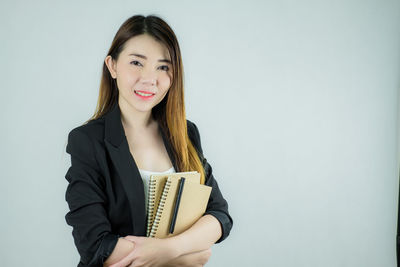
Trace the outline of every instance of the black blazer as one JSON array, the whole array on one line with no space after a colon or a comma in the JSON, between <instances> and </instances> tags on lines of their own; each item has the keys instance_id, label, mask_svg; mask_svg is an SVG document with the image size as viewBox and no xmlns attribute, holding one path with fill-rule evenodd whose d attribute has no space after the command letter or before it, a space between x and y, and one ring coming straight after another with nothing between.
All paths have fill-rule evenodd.
<instances>
[{"instance_id":1,"label":"black blazer","mask_svg":"<svg viewBox=\"0 0 400 267\"><path fill-rule=\"evenodd\" d=\"M70 211L64 216L68 225L72 226L72 233L75 245L80 255L80 261L77 267L90 266L103 266L103 263L113 251L119 237L129 235L146 236L145 194L141 175L131 154L122 124L119 106L117 102L105 116L75 128L68 135L68 143L65 151L71 155L71 164L65 176L69 183L66 190L65 198L68 203ZM210 214L216 217L222 226L222 235L217 244L229 235L233 222L228 210L228 205L222 194L212 173L212 168L203 155L199 132L195 124L187 120L188 134L199 155L205 169L206 177L206 185L213 186L210 198L205 214ZM180 171L177 166L172 148L163 130L159 127L167 151L176 171Z\"/></svg>"}]
</instances>

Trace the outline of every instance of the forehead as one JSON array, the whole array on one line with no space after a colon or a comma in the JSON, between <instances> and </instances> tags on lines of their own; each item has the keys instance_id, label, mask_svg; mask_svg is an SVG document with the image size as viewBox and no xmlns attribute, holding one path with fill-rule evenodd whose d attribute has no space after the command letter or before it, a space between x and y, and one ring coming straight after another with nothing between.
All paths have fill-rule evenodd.
<instances>
[{"instance_id":1,"label":"forehead","mask_svg":"<svg viewBox=\"0 0 400 267\"><path fill-rule=\"evenodd\" d=\"M123 50L121 53L128 55L132 53L142 54L149 58L155 58L153 59L164 58L169 59L169 54L168 50L166 46L160 42L154 39L153 37L146 34L135 36L131 38L126 42Z\"/></svg>"}]
</instances>

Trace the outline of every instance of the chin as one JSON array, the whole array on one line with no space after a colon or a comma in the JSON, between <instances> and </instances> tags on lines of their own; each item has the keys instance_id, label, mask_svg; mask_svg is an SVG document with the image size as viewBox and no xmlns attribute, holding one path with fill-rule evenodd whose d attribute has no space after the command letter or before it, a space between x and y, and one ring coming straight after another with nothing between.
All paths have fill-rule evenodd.
<instances>
[{"instance_id":1,"label":"chin","mask_svg":"<svg viewBox=\"0 0 400 267\"><path fill-rule=\"evenodd\" d=\"M153 106L146 106L146 107L135 105L131 105L131 107L139 112L148 112L152 110Z\"/></svg>"}]
</instances>

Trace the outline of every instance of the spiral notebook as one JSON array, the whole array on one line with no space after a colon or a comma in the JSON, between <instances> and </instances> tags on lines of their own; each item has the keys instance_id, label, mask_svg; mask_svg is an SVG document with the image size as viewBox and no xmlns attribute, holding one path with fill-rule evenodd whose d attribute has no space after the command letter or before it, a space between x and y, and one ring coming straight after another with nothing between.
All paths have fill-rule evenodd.
<instances>
[{"instance_id":1,"label":"spiral notebook","mask_svg":"<svg viewBox=\"0 0 400 267\"><path fill-rule=\"evenodd\" d=\"M189 180L195 182L200 183L200 174L196 171L189 172L182 172L167 174L154 174L150 176L148 191L148 196L147 219L147 236L149 236L153 222L155 218L159 202L165 185L168 177L181 177L183 176Z\"/></svg>"},{"instance_id":2,"label":"spiral notebook","mask_svg":"<svg viewBox=\"0 0 400 267\"><path fill-rule=\"evenodd\" d=\"M173 236L182 233L193 225L204 213L206 209L211 192L212 187L200 184L200 180L194 181L191 179L187 179L189 175L184 175L177 173L178 174L173 176L169 175L164 186L153 222L150 230L149 237L163 238ZM173 233L169 233L169 229L174 211L174 205L176 200L179 182L182 176L186 179L181 195L179 207L177 214L175 226Z\"/></svg>"}]
</instances>

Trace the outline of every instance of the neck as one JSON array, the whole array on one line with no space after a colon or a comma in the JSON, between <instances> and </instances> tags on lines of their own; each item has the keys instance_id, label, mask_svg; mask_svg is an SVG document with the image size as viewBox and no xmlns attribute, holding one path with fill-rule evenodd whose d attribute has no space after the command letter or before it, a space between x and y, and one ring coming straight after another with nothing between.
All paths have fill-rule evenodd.
<instances>
[{"instance_id":1,"label":"neck","mask_svg":"<svg viewBox=\"0 0 400 267\"><path fill-rule=\"evenodd\" d=\"M144 112L138 111L132 107L127 103L124 101L118 100L121 113L121 120L125 130L132 132L133 131L142 131L147 129L154 125L155 120L154 119L151 113L151 110L146 112Z\"/></svg>"}]
</instances>

